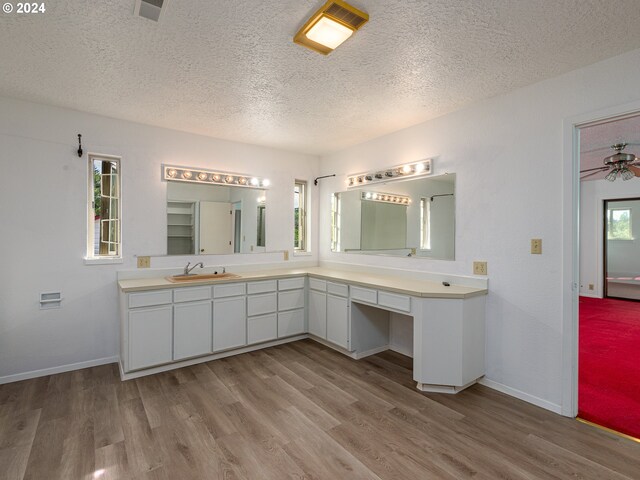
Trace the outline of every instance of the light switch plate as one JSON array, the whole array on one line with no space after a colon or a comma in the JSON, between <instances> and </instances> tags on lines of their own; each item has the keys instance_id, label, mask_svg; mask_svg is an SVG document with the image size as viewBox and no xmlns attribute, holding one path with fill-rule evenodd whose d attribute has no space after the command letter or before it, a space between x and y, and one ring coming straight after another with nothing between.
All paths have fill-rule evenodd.
<instances>
[{"instance_id":1,"label":"light switch plate","mask_svg":"<svg viewBox=\"0 0 640 480\"><path fill-rule=\"evenodd\" d=\"M137 267L140 268L150 268L150 257L148 256L138 256L137 259Z\"/></svg>"},{"instance_id":2,"label":"light switch plate","mask_svg":"<svg viewBox=\"0 0 640 480\"><path fill-rule=\"evenodd\" d=\"M473 264L473 273L476 275L487 275L487 262L483 261L474 261Z\"/></svg>"},{"instance_id":3,"label":"light switch plate","mask_svg":"<svg viewBox=\"0 0 640 480\"><path fill-rule=\"evenodd\" d=\"M542 239L531 239L531 254L542 254Z\"/></svg>"},{"instance_id":4,"label":"light switch plate","mask_svg":"<svg viewBox=\"0 0 640 480\"><path fill-rule=\"evenodd\" d=\"M288 261L289 259L289 252L290 251L287 250L283 251L283 259L284 261Z\"/></svg>"}]
</instances>

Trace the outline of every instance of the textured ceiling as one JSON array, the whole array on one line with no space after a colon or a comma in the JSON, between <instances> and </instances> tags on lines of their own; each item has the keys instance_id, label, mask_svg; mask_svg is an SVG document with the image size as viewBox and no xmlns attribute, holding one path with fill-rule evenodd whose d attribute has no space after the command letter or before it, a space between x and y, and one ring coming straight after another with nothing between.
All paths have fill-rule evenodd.
<instances>
[{"instance_id":1,"label":"textured ceiling","mask_svg":"<svg viewBox=\"0 0 640 480\"><path fill-rule=\"evenodd\" d=\"M639 0L360 0L351 2L371 15L370 23L327 58L294 44L291 37L323 0L170 0L159 24L133 15L135 0L47 0L45 14L0 14L0 95L26 99L226 139L316 154L331 152L415 124L475 102L640 47Z\"/></svg>"}]
</instances>

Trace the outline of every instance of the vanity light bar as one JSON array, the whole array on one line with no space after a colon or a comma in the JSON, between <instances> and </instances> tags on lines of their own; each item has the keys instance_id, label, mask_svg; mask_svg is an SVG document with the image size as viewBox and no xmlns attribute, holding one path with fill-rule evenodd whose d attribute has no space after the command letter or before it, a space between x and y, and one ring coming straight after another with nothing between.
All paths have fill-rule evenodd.
<instances>
[{"instance_id":1,"label":"vanity light bar","mask_svg":"<svg viewBox=\"0 0 640 480\"><path fill-rule=\"evenodd\" d=\"M429 175L432 173L432 159L426 159L420 161L401 165L378 171L351 175L348 176L347 183L347 188L352 188L370 184L381 183Z\"/></svg>"},{"instance_id":2,"label":"vanity light bar","mask_svg":"<svg viewBox=\"0 0 640 480\"><path fill-rule=\"evenodd\" d=\"M363 191L361 194L361 199L364 200L403 205L407 206L412 203L410 197L402 195L367 191Z\"/></svg>"},{"instance_id":3,"label":"vanity light bar","mask_svg":"<svg viewBox=\"0 0 640 480\"><path fill-rule=\"evenodd\" d=\"M248 175L223 172L209 170L188 168L168 165L163 165L163 180L206 184L229 185L252 188L266 188L271 184L268 179Z\"/></svg>"}]
</instances>

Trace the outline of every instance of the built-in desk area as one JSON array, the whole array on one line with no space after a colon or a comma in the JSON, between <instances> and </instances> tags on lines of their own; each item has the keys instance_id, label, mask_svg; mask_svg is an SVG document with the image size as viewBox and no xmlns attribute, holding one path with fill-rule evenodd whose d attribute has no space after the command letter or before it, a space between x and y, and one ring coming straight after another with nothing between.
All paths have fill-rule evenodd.
<instances>
[{"instance_id":1,"label":"built-in desk area","mask_svg":"<svg viewBox=\"0 0 640 480\"><path fill-rule=\"evenodd\" d=\"M487 289L460 285L445 286L441 283L397 276L314 267L310 268L241 273L239 278L190 282L186 284L171 283L164 277L119 280L121 323L121 377L127 379L306 338L314 339L357 359L389 349L389 316L395 312L411 317L413 321L414 380L421 391L455 393L474 383L484 375L485 356L485 304Z\"/></svg>"}]
</instances>

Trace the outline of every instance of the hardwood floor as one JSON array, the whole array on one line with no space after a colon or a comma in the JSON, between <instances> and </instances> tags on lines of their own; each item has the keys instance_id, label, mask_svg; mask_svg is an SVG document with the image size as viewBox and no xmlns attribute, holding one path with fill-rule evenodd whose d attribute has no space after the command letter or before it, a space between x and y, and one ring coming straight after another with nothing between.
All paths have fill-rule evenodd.
<instances>
[{"instance_id":1,"label":"hardwood floor","mask_svg":"<svg viewBox=\"0 0 640 480\"><path fill-rule=\"evenodd\" d=\"M23 479L303 479L640 479L640 444L551 413L477 384L458 395L424 394L414 389L410 359L389 351L357 362L310 340L306 340L121 383L116 364L92 368L0 386L0 479Z\"/></svg>"}]
</instances>

